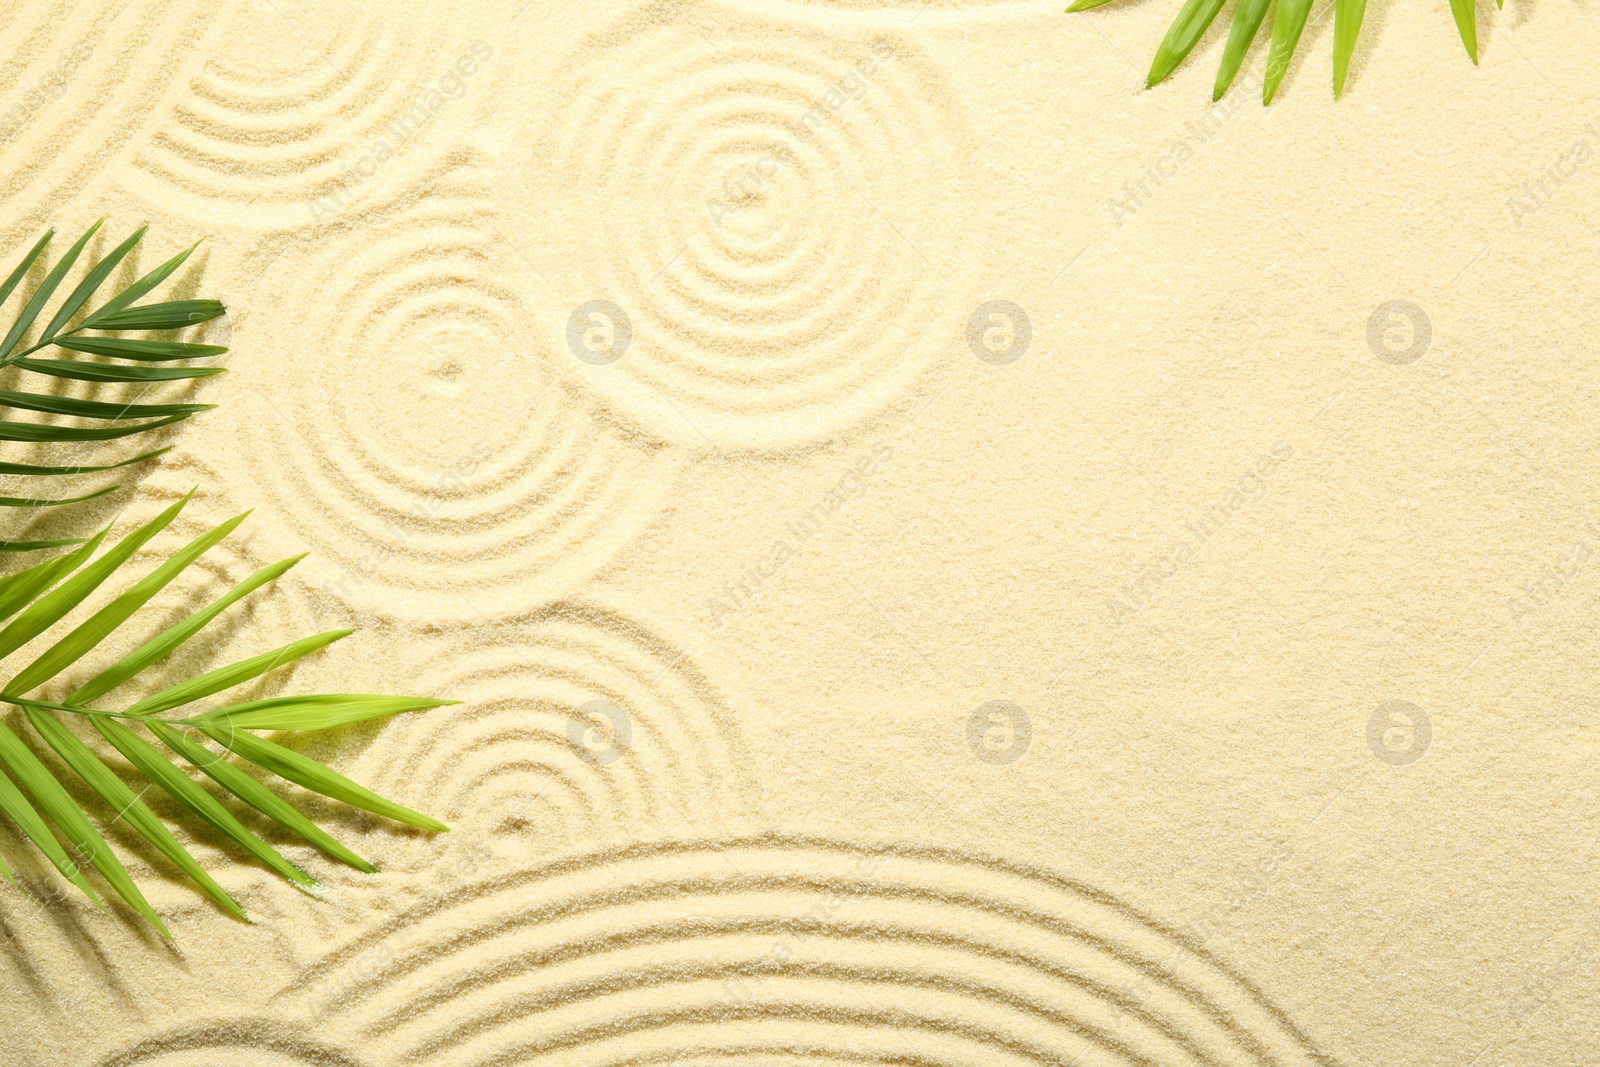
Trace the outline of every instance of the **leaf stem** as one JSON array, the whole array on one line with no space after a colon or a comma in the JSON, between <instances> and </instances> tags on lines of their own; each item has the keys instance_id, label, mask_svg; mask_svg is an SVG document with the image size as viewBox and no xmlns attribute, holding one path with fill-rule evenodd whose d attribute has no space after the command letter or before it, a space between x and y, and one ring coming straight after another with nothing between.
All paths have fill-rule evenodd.
<instances>
[{"instance_id":1,"label":"leaf stem","mask_svg":"<svg viewBox=\"0 0 1600 1067\"><path fill-rule=\"evenodd\" d=\"M82 715L129 719L143 721L182 722L186 720L177 720L163 719L156 715L106 711L84 707L50 702L17 696L0 695L0 702L20 707L32 707L69 712Z\"/></svg>"},{"instance_id":2,"label":"leaf stem","mask_svg":"<svg viewBox=\"0 0 1600 1067\"><path fill-rule=\"evenodd\" d=\"M33 346L27 349L0 360L0 370L31 354L56 343L58 338L62 338L74 335L82 331L86 327L80 326L69 330L62 331L43 339Z\"/></svg>"}]
</instances>

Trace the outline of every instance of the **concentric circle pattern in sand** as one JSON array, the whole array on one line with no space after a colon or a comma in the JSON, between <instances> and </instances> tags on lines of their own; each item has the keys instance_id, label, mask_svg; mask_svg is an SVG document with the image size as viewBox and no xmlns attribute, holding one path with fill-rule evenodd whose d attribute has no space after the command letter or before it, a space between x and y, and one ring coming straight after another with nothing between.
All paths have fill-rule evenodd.
<instances>
[{"instance_id":1,"label":"concentric circle pattern in sand","mask_svg":"<svg viewBox=\"0 0 1600 1067\"><path fill-rule=\"evenodd\" d=\"M570 390L530 357L515 295L498 276L489 251L493 237L477 226L482 201L445 179L421 203L323 229L287 265L281 260L264 267L254 305L294 311L248 318L236 331L231 413L237 431L218 435L215 445L232 477L306 549L326 591L361 616L477 620L551 601L595 570L653 519L675 480L677 461L670 451L612 420L593 401ZM287 356L269 361L249 358L268 343Z\"/></svg>"},{"instance_id":2,"label":"concentric circle pattern in sand","mask_svg":"<svg viewBox=\"0 0 1600 1067\"><path fill-rule=\"evenodd\" d=\"M145 1039L130 1048L95 1061L97 1067L363 1067L368 1062L327 1044L321 1039L300 1033L273 1021L242 1018L220 1018L191 1023Z\"/></svg>"},{"instance_id":3,"label":"concentric circle pattern in sand","mask_svg":"<svg viewBox=\"0 0 1600 1067\"><path fill-rule=\"evenodd\" d=\"M479 1065L585 1064L896 1063L985 1066L1040 1063L1306 1065L1322 1062L1282 1014L1227 967L1110 896L1038 870L937 849L864 849L821 840L771 837L719 843L635 846L482 880L425 901L313 967L279 999L396 1063Z\"/></svg>"},{"instance_id":4,"label":"concentric circle pattern in sand","mask_svg":"<svg viewBox=\"0 0 1600 1067\"><path fill-rule=\"evenodd\" d=\"M389 871L426 867L456 882L479 872L538 862L555 852L679 834L702 836L744 826L758 809L736 722L711 685L682 651L623 612L563 601L524 619L476 627L430 643L430 654L414 667L428 685L465 703L391 721L377 740L352 766L351 774L387 795L408 798L422 782L427 793L413 798L453 828L448 836L405 840L396 852L377 856ZM609 719L592 710L599 704L611 710Z\"/></svg>"},{"instance_id":5,"label":"concentric circle pattern in sand","mask_svg":"<svg viewBox=\"0 0 1600 1067\"><path fill-rule=\"evenodd\" d=\"M71 219L60 216L61 205L105 175L117 172L117 162L137 143L147 119L161 108L174 72L183 69L210 25L218 5L176 0L61 0L24 18L0 19L0 55L5 55L8 84L0 84L0 144L8 163L0 172L0 203L5 204L4 232L17 240L54 223L70 229Z\"/></svg>"},{"instance_id":6,"label":"concentric circle pattern in sand","mask_svg":"<svg viewBox=\"0 0 1600 1067\"><path fill-rule=\"evenodd\" d=\"M281 3L238 5L227 24L203 42L204 60L182 81L171 102L132 157L136 172L127 182L142 194L203 219L224 216L231 227L245 224L259 228L311 227L367 204L379 203L409 185L472 126L470 115L482 98L483 67L494 60L493 46L473 40L467 22L442 5L408 9L406 33L382 32L389 16L383 9L330 11L315 5L285 0Z\"/></svg>"},{"instance_id":7,"label":"concentric circle pattern in sand","mask_svg":"<svg viewBox=\"0 0 1600 1067\"><path fill-rule=\"evenodd\" d=\"M559 198L537 214L538 228L513 234L541 275L533 305L548 345L567 373L655 432L696 447L770 448L816 441L885 407L934 361L959 346L959 321L972 310L970 258L957 251L960 227L948 209L962 200L970 148L953 94L910 36L866 26L830 27L796 8L780 19L751 8L683 4L642 8L631 21L586 38L533 109L506 138L524 146L506 165L510 187L536 180ZM590 300L609 300L629 316L633 339L622 360L597 367L568 351L568 316Z\"/></svg>"}]
</instances>

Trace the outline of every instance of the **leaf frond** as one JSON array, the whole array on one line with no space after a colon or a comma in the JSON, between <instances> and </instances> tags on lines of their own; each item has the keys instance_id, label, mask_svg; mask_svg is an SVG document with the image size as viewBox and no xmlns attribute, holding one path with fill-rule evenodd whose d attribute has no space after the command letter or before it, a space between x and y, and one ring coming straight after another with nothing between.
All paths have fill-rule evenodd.
<instances>
[{"instance_id":1,"label":"leaf frond","mask_svg":"<svg viewBox=\"0 0 1600 1067\"><path fill-rule=\"evenodd\" d=\"M235 758L343 804L426 830L445 831L445 824L370 791L320 762L249 731L324 730L454 703L421 697L356 694L318 694L243 701L178 720L161 715L258 678L342 640L351 630L330 630L190 677L177 679L120 711L90 706L166 659L234 604L281 576L302 559L299 555L261 568L223 595L93 672L64 698L52 699L42 692L119 635L161 592L241 524L249 512L222 522L188 541L72 625L66 620L121 575L135 554L168 528L194 497L193 490L152 519L109 542L110 525L88 537L0 541L0 554L66 548L61 554L0 577L0 677L0 703L19 709L32 741L0 718L0 810L57 870L100 907L106 906L85 874L91 866L119 898L170 938L168 930L95 825L53 768L64 766L103 807L102 825L123 823L229 914L244 920L244 911L141 797L150 786L161 788L185 814L290 883L304 887L316 881L245 826L229 805L242 802L340 862L369 874L378 870L236 762ZM58 379L143 387L222 374L221 367L161 365L222 355L226 346L84 334L187 329L226 314L219 300L193 299L137 304L189 260L196 242L73 323L148 233L142 226L84 271L82 279L49 310L102 223L96 221L45 273L0 341L0 367ZM38 443L101 442L152 431L209 410L213 405L66 396L20 389L0 390L0 407L120 426L0 420L0 441ZM164 455L166 446L117 461L0 463L0 476L67 477L114 470ZM115 484L88 492L0 497L0 509L57 508L84 502L122 488ZM0 306L41 266L56 231L48 230L0 284ZM141 730L223 790L215 794L142 734ZM44 648L25 663L9 661L37 640ZM85 719L94 729L81 737L68 723ZM11 867L0 856L0 876L12 879ZM45 347L57 350L53 358L33 356ZM43 320L29 348L21 346Z\"/></svg>"}]
</instances>

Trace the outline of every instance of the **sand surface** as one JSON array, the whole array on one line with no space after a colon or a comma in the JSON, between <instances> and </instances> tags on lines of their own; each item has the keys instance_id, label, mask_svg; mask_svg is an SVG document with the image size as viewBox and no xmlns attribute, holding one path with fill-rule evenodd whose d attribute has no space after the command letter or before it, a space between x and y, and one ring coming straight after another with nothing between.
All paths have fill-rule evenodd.
<instances>
[{"instance_id":1,"label":"sand surface","mask_svg":"<svg viewBox=\"0 0 1600 1067\"><path fill-rule=\"evenodd\" d=\"M1482 4L1482 66L1467 62L1443 0L1373 0L1345 100L1329 98L1332 17L1320 3L1277 104L1260 107L1260 47L1234 95L1208 103L1222 33L1157 91L1139 91L1176 0L1138 0L1068 17L1059 2L312 3L308 0L20 0L0 20L0 243L8 268L44 228L110 220L100 250L149 220L143 268L206 236L176 290L226 300L227 373L195 391L220 407L175 429L172 452L94 516L140 520L197 483L199 497L159 549L247 507L255 515L161 611L300 550L312 555L181 667L197 670L340 625L360 632L258 691L395 691L461 698L454 707L291 743L453 828L432 836L313 802L306 807L383 869L361 876L280 835L271 839L324 881L313 898L174 817L180 833L256 921L233 922L115 826L107 832L177 936L172 948L124 911L99 914L0 831L22 887L0 886L0 1060L23 1067L486 1067L496 1065L1082 1064L1581 1065L1600 1059L1596 817L1600 742L1600 363L1595 356L1600 239L1600 32L1592 5L1560 0Z\"/></svg>"}]
</instances>

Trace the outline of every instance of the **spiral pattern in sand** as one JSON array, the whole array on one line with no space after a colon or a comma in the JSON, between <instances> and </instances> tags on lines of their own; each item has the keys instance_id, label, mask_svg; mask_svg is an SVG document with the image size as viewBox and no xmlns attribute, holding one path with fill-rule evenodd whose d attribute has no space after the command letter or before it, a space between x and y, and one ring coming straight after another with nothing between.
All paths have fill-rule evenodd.
<instances>
[{"instance_id":1,"label":"spiral pattern in sand","mask_svg":"<svg viewBox=\"0 0 1600 1067\"><path fill-rule=\"evenodd\" d=\"M379 9L341 11L335 18L313 5L281 4L239 5L226 25L203 42L204 61L189 74L131 158L137 171L128 183L148 197L204 220L224 214L231 228L242 224L259 228L305 227L350 208L382 202L407 186L469 128L485 59L492 60L493 48L479 42L477 54L466 22L444 7L409 10L405 34L380 32L388 16Z\"/></svg>"},{"instance_id":2,"label":"spiral pattern in sand","mask_svg":"<svg viewBox=\"0 0 1600 1067\"><path fill-rule=\"evenodd\" d=\"M206 34L219 5L181 0L58 0L46 10L0 20L0 55L7 56L6 72L16 80L0 85L0 144L8 163L0 172L0 201L6 209L0 232L11 246L53 222L69 230L75 218L58 214L78 193L117 170L117 163L137 144L146 121L159 111L174 70L182 70Z\"/></svg>"},{"instance_id":3,"label":"spiral pattern in sand","mask_svg":"<svg viewBox=\"0 0 1600 1067\"><path fill-rule=\"evenodd\" d=\"M972 310L948 205L962 202L968 147L951 93L909 36L828 27L800 10L791 21L714 5L681 5L662 18L650 7L609 32L592 35L557 71L530 121L506 134L526 146L509 164L508 182L526 182L534 170L561 196L517 232L549 284L536 312L565 370L655 432L694 447L778 448L816 441L885 407L959 337L958 320ZM633 337L622 360L592 367L567 351L569 315L588 300L610 300L629 317Z\"/></svg>"},{"instance_id":4,"label":"spiral pattern in sand","mask_svg":"<svg viewBox=\"0 0 1600 1067\"><path fill-rule=\"evenodd\" d=\"M1263 996L1216 959L1107 894L1034 869L938 849L857 847L816 839L768 837L732 842L637 847L605 852L480 882L420 904L369 936L335 951L282 995L335 1031L389 1050L395 1062L456 1065L821 1063L1020 1064L1088 1062L1133 1065L1253 1064L1308 1065L1327 1062Z\"/></svg>"},{"instance_id":5,"label":"spiral pattern in sand","mask_svg":"<svg viewBox=\"0 0 1600 1067\"><path fill-rule=\"evenodd\" d=\"M465 703L393 720L351 773L389 795L414 797L453 828L449 835L410 842L377 856L389 871L427 866L458 880L474 872L545 861L551 854L601 843L713 833L748 824L759 805L741 760L743 746L733 717L711 685L682 651L624 612L564 601L527 618L460 632L432 644L432 654L417 666L419 679ZM595 702L612 710L608 719Z\"/></svg>"},{"instance_id":6,"label":"spiral pattern in sand","mask_svg":"<svg viewBox=\"0 0 1600 1067\"><path fill-rule=\"evenodd\" d=\"M489 236L477 226L482 201L466 186L442 178L424 201L401 210L366 213L360 225L325 229L292 266L268 265L251 301L255 307L293 310L257 313L238 326L227 410L236 432L218 433L213 446L233 481L313 554L326 589L355 612L385 618L480 619L553 601L596 569L654 518L676 478L677 460L667 449L616 423L586 398L574 394L527 358L515 296L497 276ZM270 363L252 358L255 334L270 336L289 357ZM396 391L414 399L404 407L386 402ZM413 414L420 396L426 415Z\"/></svg>"}]
</instances>

